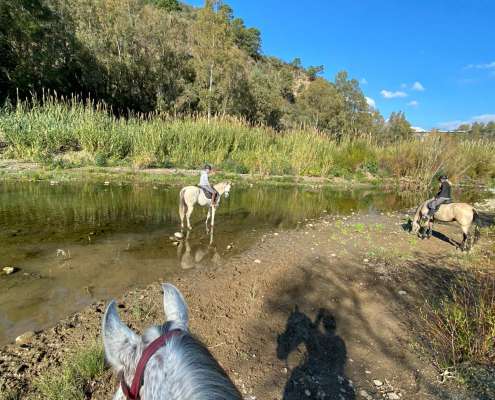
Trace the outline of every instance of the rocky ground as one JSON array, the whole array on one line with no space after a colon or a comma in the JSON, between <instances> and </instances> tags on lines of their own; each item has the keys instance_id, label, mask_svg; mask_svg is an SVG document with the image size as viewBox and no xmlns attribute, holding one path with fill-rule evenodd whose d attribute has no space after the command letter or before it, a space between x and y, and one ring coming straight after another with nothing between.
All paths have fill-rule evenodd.
<instances>
[{"instance_id":1,"label":"rocky ground","mask_svg":"<svg viewBox=\"0 0 495 400\"><path fill-rule=\"evenodd\" d=\"M493 238L484 237L470 255L461 254L445 237L460 239L461 233L456 226L436 226L437 235L423 242L403 229L404 214L324 216L318 220L302 222L298 229L268 233L251 249L229 260L226 264L208 269L190 271L180 276L163 278L179 286L190 306L191 330L204 342L226 370L247 399L389 399L476 399L477 394L450 381L441 383L440 371L433 366L428 354L420 347L421 329L418 310L426 297L440 290L442 284L481 260L487 270L494 271ZM106 304L97 303L63 321L51 329L25 337L0 350L0 389L3 393L19 391L21 399L33 393L33 382L37 376L57 372L57 366L72 352L100 339L100 321ZM163 321L162 297L159 282L128 293L119 300L120 315L134 329L140 332L147 326ZM92 383L86 398L109 399L117 383L110 370Z\"/></svg>"}]
</instances>

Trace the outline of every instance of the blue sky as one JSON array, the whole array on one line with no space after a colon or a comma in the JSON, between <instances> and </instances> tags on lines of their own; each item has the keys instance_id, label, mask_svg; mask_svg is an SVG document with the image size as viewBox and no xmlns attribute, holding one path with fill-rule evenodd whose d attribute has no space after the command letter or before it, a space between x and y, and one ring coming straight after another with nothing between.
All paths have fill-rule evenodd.
<instances>
[{"instance_id":1,"label":"blue sky","mask_svg":"<svg viewBox=\"0 0 495 400\"><path fill-rule=\"evenodd\" d=\"M339 70L344 69L361 82L361 86L366 96L371 99L386 118L393 111L403 110L413 126L451 128L462 122L495 120L495 0L346 0L284 1L267 0L261 1L231 0L226 2L234 9L235 15L244 19L246 25L260 28L262 35L262 49L264 54L276 56L288 61L300 56L304 65L325 65L325 78L332 79ZM197 6L203 5L203 0L189 0L185 2Z\"/></svg>"}]
</instances>

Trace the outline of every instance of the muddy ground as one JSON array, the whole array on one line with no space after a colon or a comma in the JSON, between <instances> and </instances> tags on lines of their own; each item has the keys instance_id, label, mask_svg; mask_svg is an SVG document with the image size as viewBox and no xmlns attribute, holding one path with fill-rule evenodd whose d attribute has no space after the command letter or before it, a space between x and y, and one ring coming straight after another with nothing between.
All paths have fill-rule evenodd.
<instances>
[{"instance_id":1,"label":"muddy ground","mask_svg":"<svg viewBox=\"0 0 495 400\"><path fill-rule=\"evenodd\" d=\"M164 278L180 288L189 304L192 330L205 343L248 399L411 399L476 399L476 390L458 386L452 381L440 383L439 372L418 340L422 336L419 309L426 297L440 293L445 284L459 273L468 273L472 263L482 261L485 269L494 271L493 238L484 237L470 256L460 253L446 238L460 239L461 233L456 226L437 225L435 237L423 242L403 229L404 213L384 215L323 216L318 220L302 222L298 229L268 233L253 247L223 264L216 264L208 268L191 270L180 276ZM0 350L0 389L18 388L25 396L31 392L33 379L56 366L74 350L100 339L100 322L105 305L102 301L61 322L54 328L37 334L21 346L13 344ZM119 299L121 317L139 333L147 326L163 321L161 286L158 282L132 292ZM108 370L102 378L94 382L87 394L90 399L109 399L116 386L115 377Z\"/></svg>"}]
</instances>

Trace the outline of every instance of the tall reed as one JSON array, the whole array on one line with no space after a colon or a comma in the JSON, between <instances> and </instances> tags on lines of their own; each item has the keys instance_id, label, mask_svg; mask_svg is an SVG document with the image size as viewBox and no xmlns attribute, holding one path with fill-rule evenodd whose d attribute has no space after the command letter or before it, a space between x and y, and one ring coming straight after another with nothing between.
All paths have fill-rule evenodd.
<instances>
[{"instance_id":1,"label":"tall reed","mask_svg":"<svg viewBox=\"0 0 495 400\"><path fill-rule=\"evenodd\" d=\"M42 102L20 103L15 107L0 108L0 139L4 148L2 157L23 160L52 162L59 159L68 159L77 165L83 164L126 163L139 168L160 166L171 167L196 168L207 161L228 171L268 175L345 176L370 173L376 176L408 177L428 186L436 174L443 172L458 180L467 178L487 180L495 178L495 142L479 140L475 141L444 136L430 136L423 141L407 140L398 143L382 145L374 138L337 141L310 130L278 132L263 126L251 126L236 118L214 119L210 122L201 117L173 119L164 115L133 115L127 118L117 118L101 103L84 102L76 98L62 100L47 96Z\"/></svg>"}]
</instances>

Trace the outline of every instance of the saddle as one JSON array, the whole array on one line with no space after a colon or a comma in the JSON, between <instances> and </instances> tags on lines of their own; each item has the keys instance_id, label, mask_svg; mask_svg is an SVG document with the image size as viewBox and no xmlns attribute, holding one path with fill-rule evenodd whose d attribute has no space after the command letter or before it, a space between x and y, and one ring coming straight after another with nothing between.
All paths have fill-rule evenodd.
<instances>
[{"instance_id":1,"label":"saddle","mask_svg":"<svg viewBox=\"0 0 495 400\"><path fill-rule=\"evenodd\" d=\"M199 189L200 188L207 199L211 199L212 197L212 193L205 188L206 187L200 186L198 185Z\"/></svg>"},{"instance_id":2,"label":"saddle","mask_svg":"<svg viewBox=\"0 0 495 400\"><path fill-rule=\"evenodd\" d=\"M441 206L446 205L453 203L452 199L450 199L446 201L439 205L435 207L434 212L436 213L439 209ZM433 200L429 202L429 207L431 204L431 203L435 200Z\"/></svg>"},{"instance_id":3,"label":"saddle","mask_svg":"<svg viewBox=\"0 0 495 400\"><path fill-rule=\"evenodd\" d=\"M203 186L198 185L198 186L202 191L207 199L211 200L212 198L212 193L207 189Z\"/></svg>"}]
</instances>

